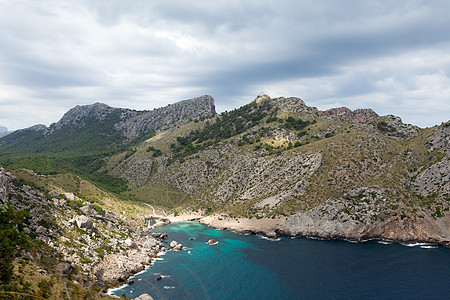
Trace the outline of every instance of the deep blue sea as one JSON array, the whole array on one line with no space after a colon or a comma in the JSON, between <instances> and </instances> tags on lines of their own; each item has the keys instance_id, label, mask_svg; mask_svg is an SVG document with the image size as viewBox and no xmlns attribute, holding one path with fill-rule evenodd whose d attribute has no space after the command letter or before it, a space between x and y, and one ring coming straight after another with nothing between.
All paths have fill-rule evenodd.
<instances>
[{"instance_id":1,"label":"deep blue sea","mask_svg":"<svg viewBox=\"0 0 450 300\"><path fill-rule=\"evenodd\" d=\"M156 299L351 299L450 299L450 249L445 247L423 248L419 246L409 247L398 244L383 245L375 241L357 243L335 240L316 240L304 238L282 238L278 241L272 241L253 235L241 235L227 231L221 231L194 222L176 223L157 228L157 232L167 232L169 244L173 239L185 245L183 251L168 251L147 270L133 277L135 284L113 291L117 295L124 294L128 297L136 297L146 292ZM215 245L206 245L208 239L216 239L219 243ZM156 274L162 274L163 280L156 280Z\"/></svg>"}]
</instances>

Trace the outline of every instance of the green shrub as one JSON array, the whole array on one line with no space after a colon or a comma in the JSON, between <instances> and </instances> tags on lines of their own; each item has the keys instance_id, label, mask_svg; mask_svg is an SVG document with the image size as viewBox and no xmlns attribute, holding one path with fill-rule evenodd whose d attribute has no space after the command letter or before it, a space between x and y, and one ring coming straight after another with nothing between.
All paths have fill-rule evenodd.
<instances>
[{"instance_id":1,"label":"green shrub","mask_svg":"<svg viewBox=\"0 0 450 300\"><path fill-rule=\"evenodd\" d=\"M27 214L24 210L16 211L12 205L9 204L5 207L0 207L0 281L0 285L7 283L10 281L12 274L12 261L21 253L22 249L26 248L31 244L29 239L22 230L22 225Z\"/></svg>"}]
</instances>

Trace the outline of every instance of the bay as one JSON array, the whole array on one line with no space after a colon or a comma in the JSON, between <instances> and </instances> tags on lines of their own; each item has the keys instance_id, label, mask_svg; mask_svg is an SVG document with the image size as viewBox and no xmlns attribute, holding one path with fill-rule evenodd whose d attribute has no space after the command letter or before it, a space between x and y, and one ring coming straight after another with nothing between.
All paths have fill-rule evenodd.
<instances>
[{"instance_id":1,"label":"bay","mask_svg":"<svg viewBox=\"0 0 450 300\"><path fill-rule=\"evenodd\" d=\"M253 235L241 235L228 231L220 231L195 222L171 224L157 228L157 232L166 232L169 237L168 242L175 240L184 245L183 251L168 251L147 270L133 277L135 283L113 291L117 296L123 294L131 298L147 292L155 299L345 299L353 298L366 299L425 299L442 299L450 296L450 249L443 247L423 248L419 246L409 247L398 244L383 245L375 241L360 243L353 243L337 240L326 241L303 238L282 237L277 241L272 241ZM205 244L210 238L220 242L215 245ZM162 280L155 280L158 274L162 275Z\"/></svg>"}]
</instances>

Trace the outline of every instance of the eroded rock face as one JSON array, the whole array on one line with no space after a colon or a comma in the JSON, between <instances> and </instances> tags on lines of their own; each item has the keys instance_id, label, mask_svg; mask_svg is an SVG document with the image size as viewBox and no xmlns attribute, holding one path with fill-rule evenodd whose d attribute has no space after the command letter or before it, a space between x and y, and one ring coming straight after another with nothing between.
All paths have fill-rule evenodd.
<instances>
[{"instance_id":1,"label":"eroded rock face","mask_svg":"<svg viewBox=\"0 0 450 300\"><path fill-rule=\"evenodd\" d=\"M189 160L179 166L162 169L151 179L155 182L166 182L193 197L203 197L223 203L258 198L269 199L265 202L261 202L259 206L272 206L282 201L289 200L304 193L308 186L308 179L320 168L322 161L322 153L284 153L278 156L261 156L257 153L245 153L233 152L237 149L224 143L201 153L207 160ZM210 195L197 195L209 186L215 186ZM283 186L292 186L288 189L282 189Z\"/></svg>"},{"instance_id":2,"label":"eroded rock face","mask_svg":"<svg viewBox=\"0 0 450 300\"><path fill-rule=\"evenodd\" d=\"M450 126L448 122L433 133L428 140L427 145L430 151L436 150L446 154L442 160L433 164L421 171L413 182L414 190L418 193L425 196L429 195L433 193L446 194L450 193Z\"/></svg>"},{"instance_id":3,"label":"eroded rock face","mask_svg":"<svg viewBox=\"0 0 450 300\"><path fill-rule=\"evenodd\" d=\"M99 102L89 105L78 105L66 112L61 119L61 120L56 123L53 123L48 130L47 134L51 134L55 131L59 130L64 126L72 126L82 127L86 125L82 121L87 117L91 117L98 120L103 120L107 115L116 110L118 110L117 108L113 108L105 104Z\"/></svg>"},{"instance_id":4,"label":"eroded rock face","mask_svg":"<svg viewBox=\"0 0 450 300\"><path fill-rule=\"evenodd\" d=\"M414 188L417 193L424 195L429 195L433 193L437 193L444 194L450 193L450 151L447 156L441 161L434 164L427 168L422 172L418 175L414 182Z\"/></svg>"},{"instance_id":5,"label":"eroded rock face","mask_svg":"<svg viewBox=\"0 0 450 300\"><path fill-rule=\"evenodd\" d=\"M438 150L444 153L445 153L450 150L450 121L446 123L432 134L428 141L428 145L431 151L432 150Z\"/></svg>"},{"instance_id":6,"label":"eroded rock face","mask_svg":"<svg viewBox=\"0 0 450 300\"><path fill-rule=\"evenodd\" d=\"M4 204L7 202L10 189L8 177L3 168L0 167L0 202Z\"/></svg>"},{"instance_id":7,"label":"eroded rock face","mask_svg":"<svg viewBox=\"0 0 450 300\"><path fill-rule=\"evenodd\" d=\"M270 99L269 97L269 101L271 100L274 105L278 108L278 110L282 112L287 111L299 113L308 113L317 114L318 112L317 108L307 106L302 99L295 97L277 97L279 98ZM257 99L258 100L259 96Z\"/></svg>"},{"instance_id":8,"label":"eroded rock face","mask_svg":"<svg viewBox=\"0 0 450 300\"><path fill-rule=\"evenodd\" d=\"M402 140L400 139L410 138L416 136L420 133L420 128L411 124L407 124L403 123L400 117L392 115L387 115L374 120L368 123L369 126L372 126L373 130L375 130L380 133L387 136L396 138Z\"/></svg>"},{"instance_id":9,"label":"eroded rock face","mask_svg":"<svg viewBox=\"0 0 450 300\"><path fill-rule=\"evenodd\" d=\"M149 179L151 175L154 164L153 159L145 158L133 156L128 159L115 166L111 173L113 175L122 178L126 179L129 183L134 184L140 186L146 183Z\"/></svg>"},{"instance_id":10,"label":"eroded rock face","mask_svg":"<svg viewBox=\"0 0 450 300\"><path fill-rule=\"evenodd\" d=\"M130 139L136 137L143 132L150 130L159 130L161 131L167 129L172 124L191 118L207 117L216 114L215 110L214 99L208 95L181 101L165 107L151 111L145 112L134 117L123 121L115 125L115 129L122 131L125 136Z\"/></svg>"},{"instance_id":11,"label":"eroded rock face","mask_svg":"<svg viewBox=\"0 0 450 300\"><path fill-rule=\"evenodd\" d=\"M95 266L92 273L96 275L97 280L100 284L109 283L125 282L128 277L141 271L146 267L144 266L151 264L152 258L157 256L157 252L150 250L145 250L139 248L135 249L131 249L126 252L107 255L99 264Z\"/></svg>"},{"instance_id":12,"label":"eroded rock face","mask_svg":"<svg viewBox=\"0 0 450 300\"><path fill-rule=\"evenodd\" d=\"M450 217L446 216L439 220L433 220L426 214L420 218L412 216L401 218L397 216L399 201L391 201L399 196L397 191L378 187L367 187L353 190L339 198L331 199L324 203L303 213L295 214L286 220L286 228L290 235L306 236L335 239L339 238L357 241L372 239L386 239L401 242L432 242L446 245L450 244L450 232L445 227L450 221Z\"/></svg>"},{"instance_id":13,"label":"eroded rock face","mask_svg":"<svg viewBox=\"0 0 450 300\"><path fill-rule=\"evenodd\" d=\"M333 116L338 117L346 121L357 124L367 123L368 121L379 117L380 116L371 109L359 109L352 111L344 106L340 108L334 108L324 111L319 111L319 116Z\"/></svg>"}]
</instances>

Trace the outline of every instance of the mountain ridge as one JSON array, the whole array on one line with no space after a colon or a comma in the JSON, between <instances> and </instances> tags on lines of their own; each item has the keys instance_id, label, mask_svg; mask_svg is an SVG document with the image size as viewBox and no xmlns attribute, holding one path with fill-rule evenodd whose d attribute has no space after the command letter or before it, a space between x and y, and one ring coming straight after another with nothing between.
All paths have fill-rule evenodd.
<instances>
[{"instance_id":1,"label":"mountain ridge","mask_svg":"<svg viewBox=\"0 0 450 300\"><path fill-rule=\"evenodd\" d=\"M406 230L405 219L415 226L412 234L402 236L414 238L414 230L421 228L444 228L439 224L448 222L449 199L448 174L450 169L448 124L423 129L410 124L404 124L400 118L392 115L380 116L371 109L357 109L353 111L344 107L322 111L306 105L304 101L296 97L271 98L266 95L260 95L250 103L229 112L215 114L212 96L194 97L202 109L193 120L190 112L175 105L168 106L156 119L153 112L131 112L127 122L122 123L120 118L108 123L108 115L97 110L109 111L114 109L97 103L89 107L96 117L95 125L104 122L112 133L119 129L133 137L143 128L155 128L154 133L114 152L102 154L87 164L96 166L89 169L90 179L104 178L116 187L115 191L123 198L136 199L172 212L192 210L210 215L215 214L221 218L275 218L285 215L289 220L279 230L291 235L344 236L363 238L371 234L375 237L393 238L388 227L399 226L399 231ZM440 236L444 244L450 240L448 231L440 229L429 236ZM87 169L84 157L72 166ZM0 155L0 163L17 160L14 156L2 160ZM72 120L70 112L61 123ZM338 223L325 230L321 225ZM82 125L75 117L75 124L72 129ZM354 235L357 230L366 232L366 235ZM318 214L315 210L329 212ZM334 206L342 208L335 212ZM192 105L190 111L198 106Z\"/></svg>"},{"instance_id":2,"label":"mountain ridge","mask_svg":"<svg viewBox=\"0 0 450 300\"><path fill-rule=\"evenodd\" d=\"M21 252L31 259L24 265L40 266L48 271L33 271L35 278L50 280L49 271L57 269L60 279L41 284L53 285L55 290L76 292L81 289L85 295L93 295L92 284L102 287L109 283L115 284L143 268L157 252L165 249L164 244L150 237L145 228L159 220L196 220L213 227L275 238L280 235L363 241L371 239L409 244L428 243L450 246L450 121L431 128L422 128L402 122L400 118L392 115L380 116L370 109L335 108L323 111L307 106L301 98L260 95L245 106L216 115L212 96L196 97L191 107L174 104L158 110L142 112L113 108L98 102L88 106L78 106L66 113L60 121L49 126L39 125L0 139L0 214L11 214L8 202L18 211L16 216L23 216L25 220L13 228L20 236L27 235L33 242L39 254L27 254L26 244ZM57 265L47 263L49 254L58 258ZM76 278L77 283L65 285L64 278ZM43 293L44 288L34 287L33 294Z\"/></svg>"}]
</instances>

